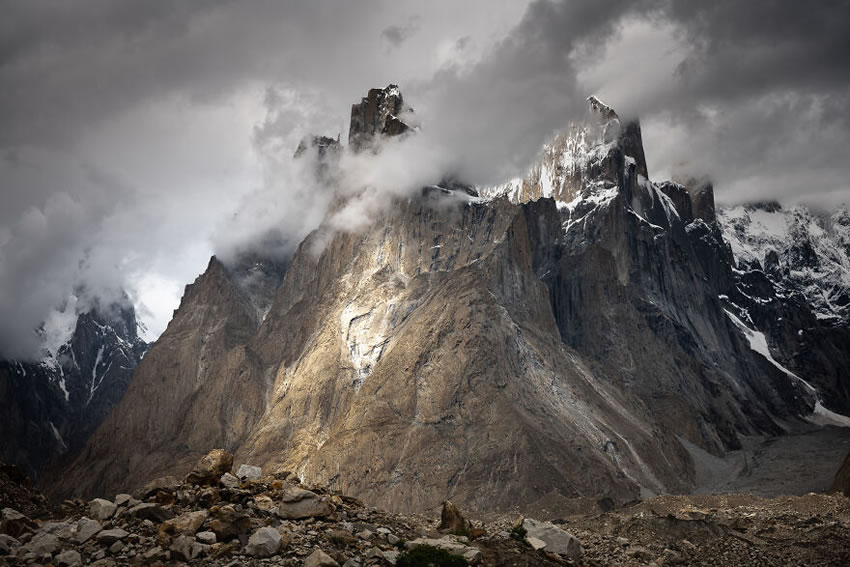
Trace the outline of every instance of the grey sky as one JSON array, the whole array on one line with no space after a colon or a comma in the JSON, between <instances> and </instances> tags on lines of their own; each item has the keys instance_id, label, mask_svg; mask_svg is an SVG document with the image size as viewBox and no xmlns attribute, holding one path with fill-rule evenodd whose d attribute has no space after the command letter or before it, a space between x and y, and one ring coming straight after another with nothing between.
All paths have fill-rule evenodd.
<instances>
[{"instance_id":1,"label":"grey sky","mask_svg":"<svg viewBox=\"0 0 850 567\"><path fill-rule=\"evenodd\" d=\"M485 183L522 172L551 133L584 113L584 97L596 92L622 114L641 116L651 175L662 178L680 170L713 175L720 201L772 198L827 207L849 200L850 76L848 35L842 27L850 20L850 1L678 2L674 0L531 2L476 0L465 2L363 1L133 2L0 1L0 192L0 353L19 356L34 353L30 332L73 292L84 300L127 288L155 335L162 330L183 291L214 251L252 238L254 231L282 225L295 238L311 228L325 206L285 163L301 136L309 132L346 136L350 106L370 88L396 82L422 121L422 138L395 158L408 160L415 149L422 157L410 168L389 168L383 180L401 187L448 171Z\"/></svg>"}]
</instances>

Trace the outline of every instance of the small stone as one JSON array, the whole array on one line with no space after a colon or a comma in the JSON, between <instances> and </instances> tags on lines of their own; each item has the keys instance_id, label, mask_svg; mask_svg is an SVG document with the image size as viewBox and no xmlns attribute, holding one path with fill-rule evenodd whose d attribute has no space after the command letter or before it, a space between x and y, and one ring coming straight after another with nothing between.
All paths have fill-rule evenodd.
<instances>
[{"instance_id":1,"label":"small stone","mask_svg":"<svg viewBox=\"0 0 850 567\"><path fill-rule=\"evenodd\" d=\"M372 538L373 534L370 530L366 529L364 529L355 535L361 539L368 540Z\"/></svg>"},{"instance_id":2,"label":"small stone","mask_svg":"<svg viewBox=\"0 0 850 567\"><path fill-rule=\"evenodd\" d=\"M109 548L109 552L114 555L119 553L124 549L125 545L121 540L118 540L113 543Z\"/></svg>"},{"instance_id":3,"label":"small stone","mask_svg":"<svg viewBox=\"0 0 850 567\"><path fill-rule=\"evenodd\" d=\"M148 550L143 554L143 558L148 561L151 561L162 558L164 554L163 549L159 545Z\"/></svg>"},{"instance_id":4,"label":"small stone","mask_svg":"<svg viewBox=\"0 0 850 567\"><path fill-rule=\"evenodd\" d=\"M126 537L130 533L120 528L115 528L107 530L103 530L98 533L95 538L97 542L106 545L110 545L116 541L120 540Z\"/></svg>"},{"instance_id":5,"label":"small stone","mask_svg":"<svg viewBox=\"0 0 850 567\"><path fill-rule=\"evenodd\" d=\"M83 516L77 523L75 527L75 531L74 540L78 543L84 543L101 530L101 525L97 521Z\"/></svg>"},{"instance_id":6,"label":"small stone","mask_svg":"<svg viewBox=\"0 0 850 567\"><path fill-rule=\"evenodd\" d=\"M97 498L89 501L89 513L94 520L103 521L112 517L118 507L107 499Z\"/></svg>"},{"instance_id":7,"label":"small stone","mask_svg":"<svg viewBox=\"0 0 850 567\"><path fill-rule=\"evenodd\" d=\"M24 546L28 553L32 553L36 558L40 558L53 555L61 549L61 544L59 538L52 534L40 533L33 537L31 541Z\"/></svg>"},{"instance_id":8,"label":"small stone","mask_svg":"<svg viewBox=\"0 0 850 567\"><path fill-rule=\"evenodd\" d=\"M382 555L385 560L392 565L395 565L397 561L399 555L398 551L391 550L389 551L382 551Z\"/></svg>"},{"instance_id":9,"label":"small stone","mask_svg":"<svg viewBox=\"0 0 850 567\"><path fill-rule=\"evenodd\" d=\"M21 544L21 542L15 538L6 534L0 534L0 555L8 555L19 548Z\"/></svg>"},{"instance_id":10,"label":"small stone","mask_svg":"<svg viewBox=\"0 0 850 567\"><path fill-rule=\"evenodd\" d=\"M196 538L199 542L203 544L210 545L215 544L217 540L215 532L210 531L203 531L196 534Z\"/></svg>"},{"instance_id":11,"label":"small stone","mask_svg":"<svg viewBox=\"0 0 850 567\"><path fill-rule=\"evenodd\" d=\"M82 564L82 558L79 552L75 550L68 550L58 554L55 558L55 562L58 567L75 567Z\"/></svg>"},{"instance_id":12,"label":"small stone","mask_svg":"<svg viewBox=\"0 0 850 567\"><path fill-rule=\"evenodd\" d=\"M630 543L630 540L626 538L622 537L618 537L616 540L618 544L622 547L628 547Z\"/></svg>"},{"instance_id":13,"label":"small stone","mask_svg":"<svg viewBox=\"0 0 850 567\"><path fill-rule=\"evenodd\" d=\"M667 548L663 550L661 558L661 563L664 565L679 565L685 562L683 558L680 554L673 550Z\"/></svg>"},{"instance_id":14,"label":"small stone","mask_svg":"<svg viewBox=\"0 0 850 567\"><path fill-rule=\"evenodd\" d=\"M246 551L249 555L262 558L266 557L270 557L276 554L280 548L281 536L275 528L269 527L262 527L255 531L249 539Z\"/></svg>"},{"instance_id":15,"label":"small stone","mask_svg":"<svg viewBox=\"0 0 850 567\"><path fill-rule=\"evenodd\" d=\"M114 502L117 507L129 506L133 499L130 494L120 494L116 495Z\"/></svg>"},{"instance_id":16,"label":"small stone","mask_svg":"<svg viewBox=\"0 0 850 567\"><path fill-rule=\"evenodd\" d=\"M268 496L263 495L255 496L254 502L257 508L260 510L268 512L274 511L277 506L272 499Z\"/></svg>"},{"instance_id":17,"label":"small stone","mask_svg":"<svg viewBox=\"0 0 850 567\"><path fill-rule=\"evenodd\" d=\"M261 467L246 464L242 464L237 471L236 476L243 481L250 481L259 480L262 476L262 471Z\"/></svg>"},{"instance_id":18,"label":"small stone","mask_svg":"<svg viewBox=\"0 0 850 567\"><path fill-rule=\"evenodd\" d=\"M320 549L316 549L312 554L308 556L303 565L305 567L339 567L339 564L330 556Z\"/></svg>"},{"instance_id":19,"label":"small stone","mask_svg":"<svg viewBox=\"0 0 850 567\"><path fill-rule=\"evenodd\" d=\"M184 535L180 535L174 539L169 549L172 559L177 559L185 561L189 561L191 558L192 545L194 542L194 538Z\"/></svg>"},{"instance_id":20,"label":"small stone","mask_svg":"<svg viewBox=\"0 0 850 567\"><path fill-rule=\"evenodd\" d=\"M239 487L240 483L239 479L235 476L228 472L222 475L219 480L220 484L226 488L230 489L234 489Z\"/></svg>"},{"instance_id":21,"label":"small stone","mask_svg":"<svg viewBox=\"0 0 850 567\"><path fill-rule=\"evenodd\" d=\"M626 551L626 555L635 559L640 560L648 560L652 558L652 554L647 548L640 546L633 546L628 550Z\"/></svg>"},{"instance_id":22,"label":"small stone","mask_svg":"<svg viewBox=\"0 0 850 567\"><path fill-rule=\"evenodd\" d=\"M191 544L190 555L192 560L204 556L208 551L210 546L196 541Z\"/></svg>"},{"instance_id":23,"label":"small stone","mask_svg":"<svg viewBox=\"0 0 850 567\"><path fill-rule=\"evenodd\" d=\"M391 533L387 535L387 542L391 545L395 545L399 543L401 541L399 537L395 535Z\"/></svg>"}]
</instances>

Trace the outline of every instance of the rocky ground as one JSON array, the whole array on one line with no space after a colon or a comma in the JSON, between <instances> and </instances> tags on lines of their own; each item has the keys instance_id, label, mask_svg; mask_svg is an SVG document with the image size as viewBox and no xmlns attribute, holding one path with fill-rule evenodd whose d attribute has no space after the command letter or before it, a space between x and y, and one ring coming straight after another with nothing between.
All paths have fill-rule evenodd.
<instances>
[{"instance_id":1,"label":"rocky ground","mask_svg":"<svg viewBox=\"0 0 850 567\"><path fill-rule=\"evenodd\" d=\"M840 495L815 494L767 499L749 495L662 496L607 512L572 516L545 522L514 517L493 518L486 523L466 520L450 503L445 504L440 518L385 513L322 487L304 486L290 472L263 473L258 467L242 466L232 473L232 455L216 450L203 458L183 481L168 477L156 480L134 495L120 494L111 499L70 500L53 507L12 468L0 468L0 565L50 564L55 566L180 565L304 565L312 567L387 565L427 565L412 561L416 552L444 549L462 564L497 565L850 565L850 499Z\"/></svg>"}]
</instances>

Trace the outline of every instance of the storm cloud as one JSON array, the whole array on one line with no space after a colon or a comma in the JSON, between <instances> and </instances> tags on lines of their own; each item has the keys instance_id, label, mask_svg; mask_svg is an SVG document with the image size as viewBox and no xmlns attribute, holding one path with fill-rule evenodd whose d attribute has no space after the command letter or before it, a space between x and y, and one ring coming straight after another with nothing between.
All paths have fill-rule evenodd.
<instances>
[{"instance_id":1,"label":"storm cloud","mask_svg":"<svg viewBox=\"0 0 850 567\"><path fill-rule=\"evenodd\" d=\"M60 327L73 319L59 314L81 308L98 297L114 298L126 291L150 327L150 339L162 331L183 290L214 252L228 254L276 230L287 250L322 219L329 199L288 159L301 137L314 133L346 138L350 105L372 88L397 82L422 123L420 134L389 150L371 165L354 160L344 164L354 183L368 182L379 189L368 198L379 204L386 194L399 194L450 173L473 183L492 183L522 173L554 131L584 117L586 95L597 94L625 116L640 116L651 176L664 177L681 171L711 175L721 202L760 199L813 203L825 209L849 200L847 148L850 141L850 41L842 27L850 18L850 2L724 1L710 3L669 0L616 1L454 2L271 2L119 2L86 0L79 2L4 2L0 34L0 280L0 356L33 357L38 355L33 330L47 320Z\"/></svg>"}]
</instances>

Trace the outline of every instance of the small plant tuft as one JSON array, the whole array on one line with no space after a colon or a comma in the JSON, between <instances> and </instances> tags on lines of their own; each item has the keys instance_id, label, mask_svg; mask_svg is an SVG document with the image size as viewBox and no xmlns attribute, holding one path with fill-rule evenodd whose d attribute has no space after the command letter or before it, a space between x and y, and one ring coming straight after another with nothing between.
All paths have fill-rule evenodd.
<instances>
[{"instance_id":1,"label":"small plant tuft","mask_svg":"<svg viewBox=\"0 0 850 567\"><path fill-rule=\"evenodd\" d=\"M518 541L525 541L527 534L527 530L520 524L519 524L512 527L510 531L510 537Z\"/></svg>"},{"instance_id":2,"label":"small plant tuft","mask_svg":"<svg viewBox=\"0 0 850 567\"><path fill-rule=\"evenodd\" d=\"M461 556L454 554L442 549L427 545L419 545L399 555L396 563L396 567L464 567L468 566L467 560Z\"/></svg>"}]
</instances>

